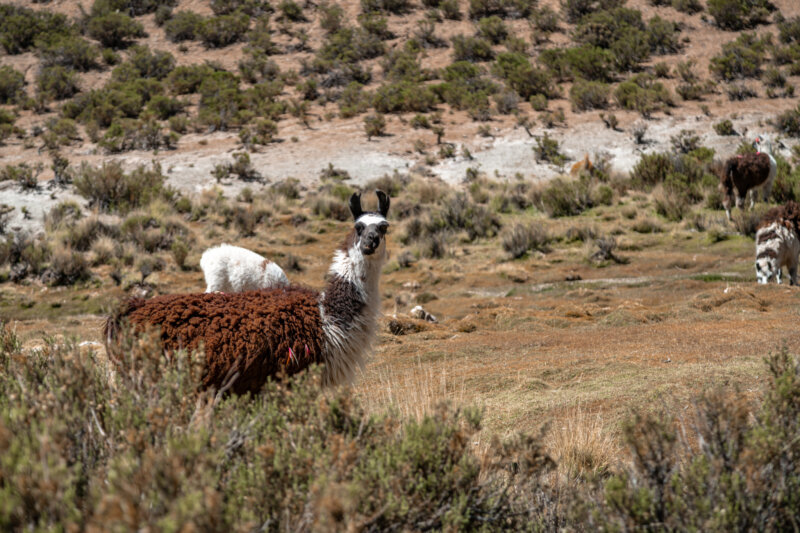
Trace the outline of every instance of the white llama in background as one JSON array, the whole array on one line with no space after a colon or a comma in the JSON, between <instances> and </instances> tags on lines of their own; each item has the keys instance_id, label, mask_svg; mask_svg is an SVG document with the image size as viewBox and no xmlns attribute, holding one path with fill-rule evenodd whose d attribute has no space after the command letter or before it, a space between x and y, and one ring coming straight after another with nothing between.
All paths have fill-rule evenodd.
<instances>
[{"instance_id":1,"label":"white llama in background","mask_svg":"<svg viewBox=\"0 0 800 533\"><path fill-rule=\"evenodd\" d=\"M207 286L206 292L240 292L271 288L285 287L289 285L289 281L283 270L275 263L254 252L244 248L224 244L207 250L201 256L200 265L204 273Z\"/></svg>"}]
</instances>

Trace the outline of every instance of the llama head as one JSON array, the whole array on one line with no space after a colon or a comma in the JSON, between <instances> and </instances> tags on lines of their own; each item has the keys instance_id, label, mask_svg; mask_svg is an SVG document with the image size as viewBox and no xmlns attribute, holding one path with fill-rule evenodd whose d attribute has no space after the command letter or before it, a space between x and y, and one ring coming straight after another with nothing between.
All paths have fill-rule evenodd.
<instances>
[{"instance_id":1,"label":"llama head","mask_svg":"<svg viewBox=\"0 0 800 533\"><path fill-rule=\"evenodd\" d=\"M352 245L358 249L364 256L379 259L384 259L386 254L386 235L389 225L386 217L388 213L390 202L388 195L380 190L376 190L379 207L378 212L366 212L362 210L360 194L354 193L350 199L350 209L355 221Z\"/></svg>"},{"instance_id":2,"label":"llama head","mask_svg":"<svg viewBox=\"0 0 800 533\"><path fill-rule=\"evenodd\" d=\"M759 134L755 139L752 145L758 152L762 152L766 153L771 154L772 150L772 143L770 138L763 134Z\"/></svg>"},{"instance_id":3,"label":"llama head","mask_svg":"<svg viewBox=\"0 0 800 533\"><path fill-rule=\"evenodd\" d=\"M781 274L780 269L778 266L777 257L769 255L758 256L755 262L757 281L760 284L766 284L774 277L779 284Z\"/></svg>"}]
</instances>

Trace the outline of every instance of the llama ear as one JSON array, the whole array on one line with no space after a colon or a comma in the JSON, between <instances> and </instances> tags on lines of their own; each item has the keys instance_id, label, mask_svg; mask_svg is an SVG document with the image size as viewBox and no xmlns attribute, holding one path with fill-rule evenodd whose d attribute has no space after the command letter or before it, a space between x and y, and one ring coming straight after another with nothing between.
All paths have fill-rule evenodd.
<instances>
[{"instance_id":1,"label":"llama ear","mask_svg":"<svg viewBox=\"0 0 800 533\"><path fill-rule=\"evenodd\" d=\"M379 204L379 211L382 216L386 219L390 205L390 199L387 194L380 190L376 190L376 194L378 198Z\"/></svg>"},{"instance_id":2,"label":"llama ear","mask_svg":"<svg viewBox=\"0 0 800 533\"><path fill-rule=\"evenodd\" d=\"M361 206L361 197L360 193L353 193L350 199L349 204L350 209L355 221L364 213Z\"/></svg>"}]
</instances>

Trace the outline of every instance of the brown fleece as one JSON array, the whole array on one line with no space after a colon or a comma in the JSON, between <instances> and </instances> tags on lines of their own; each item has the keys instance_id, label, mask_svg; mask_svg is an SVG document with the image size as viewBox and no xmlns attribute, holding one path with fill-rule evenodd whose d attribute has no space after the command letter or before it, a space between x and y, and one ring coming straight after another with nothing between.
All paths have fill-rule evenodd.
<instances>
[{"instance_id":1,"label":"brown fleece","mask_svg":"<svg viewBox=\"0 0 800 533\"><path fill-rule=\"evenodd\" d=\"M800 204L790 200L783 205L772 208L764 214L758 225L758 229L764 228L774 223L777 223L795 231L800 235Z\"/></svg>"},{"instance_id":2,"label":"brown fleece","mask_svg":"<svg viewBox=\"0 0 800 533\"><path fill-rule=\"evenodd\" d=\"M203 387L222 388L236 372L240 373L229 390L237 394L258 392L267 380L281 372L291 375L306 369L310 364L322 362L322 327L319 309L319 294L308 289L294 286L287 288L268 289L239 293L207 293L164 295L148 300L134 299L124 304L119 313L109 319L106 325L106 339L112 341L120 319L126 319L138 333L148 326L160 327L163 346L168 353L183 349L192 350L204 345L206 358Z\"/></svg>"},{"instance_id":3,"label":"brown fleece","mask_svg":"<svg viewBox=\"0 0 800 533\"><path fill-rule=\"evenodd\" d=\"M749 190L762 184L768 179L770 172L770 163L769 156L763 152L755 154L745 154L729 158L725 163L720 180L720 186L724 194L724 202L727 208L735 190L739 198L745 198Z\"/></svg>"},{"instance_id":4,"label":"brown fleece","mask_svg":"<svg viewBox=\"0 0 800 533\"><path fill-rule=\"evenodd\" d=\"M757 233L757 239L756 244L761 244L766 242L777 237L777 232L771 230L761 233Z\"/></svg>"}]
</instances>

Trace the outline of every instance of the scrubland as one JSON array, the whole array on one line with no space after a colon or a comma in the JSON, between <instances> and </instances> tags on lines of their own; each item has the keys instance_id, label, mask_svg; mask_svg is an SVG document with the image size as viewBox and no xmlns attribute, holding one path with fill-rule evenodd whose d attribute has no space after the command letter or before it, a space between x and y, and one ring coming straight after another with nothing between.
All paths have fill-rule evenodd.
<instances>
[{"instance_id":1,"label":"scrubland","mask_svg":"<svg viewBox=\"0 0 800 533\"><path fill-rule=\"evenodd\" d=\"M752 238L766 202L726 220L715 174L723 158L754 149L736 121L744 107L764 110L760 128L775 138L778 174L769 204L800 200L800 112L794 92L800 61L800 14L792 2L709 0L587 1L388 0L334 3L240 1L172 2L100 0L80 5L20 2L0 5L0 185L7 193L0 205L0 523L2 529L325 530L787 530L795 525L800 487L798 289L784 285L755 285ZM259 397L230 397L198 389L203 353L164 357L153 338L129 338L118 362L107 359L100 334L104 318L124 297L204 290L198 257L207 247L228 241L276 260L292 281L320 289L332 255L352 225L346 201L353 192L379 189L391 195L389 251L381 286L384 315L373 355L352 386L320 391L317 374L268 385ZM416 155L416 163L369 181L327 162L294 178L273 179L257 156L286 157L285 148L356 119L358 137L330 139L342 152L356 142L392 143ZM471 162L457 185L438 179L437 165L475 157L457 138L466 134L489 138L516 129L530 133L525 153L560 177L542 181L534 172L505 175ZM593 138L592 169L572 175L562 140L573 126L590 122L631 137L632 170L619 170ZM732 147L726 152L709 147L708 137L687 128L652 149L647 128L668 117L696 114ZM172 178L171 154L186 153L195 149L218 154L215 166L190 184ZM4 203L10 194L40 198L42 216L21 204ZM410 317L416 304L435 315L436 323Z\"/></svg>"}]
</instances>

